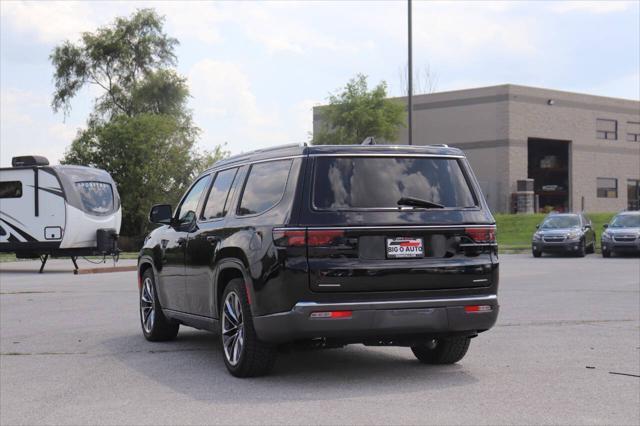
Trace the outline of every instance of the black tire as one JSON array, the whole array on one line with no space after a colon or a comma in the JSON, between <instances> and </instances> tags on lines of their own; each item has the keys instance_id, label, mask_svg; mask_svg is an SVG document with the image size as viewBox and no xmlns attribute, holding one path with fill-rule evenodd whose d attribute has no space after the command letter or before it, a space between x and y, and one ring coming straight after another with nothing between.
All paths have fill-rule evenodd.
<instances>
[{"instance_id":1,"label":"black tire","mask_svg":"<svg viewBox=\"0 0 640 426\"><path fill-rule=\"evenodd\" d=\"M542 251L538 250L532 249L532 253L533 257L538 258L542 256Z\"/></svg>"},{"instance_id":2,"label":"black tire","mask_svg":"<svg viewBox=\"0 0 640 426\"><path fill-rule=\"evenodd\" d=\"M222 345L224 362L230 373L236 377L253 377L265 375L270 372L275 363L277 352L277 346L259 340L255 332L250 306L245 285L242 279L232 279L225 288L220 305L220 337ZM228 303L235 306L231 311L224 305ZM236 353L236 346L239 342L240 345ZM240 316L232 314L240 312Z\"/></svg>"},{"instance_id":3,"label":"black tire","mask_svg":"<svg viewBox=\"0 0 640 426\"><path fill-rule=\"evenodd\" d=\"M443 339L435 339L422 345L411 347L412 352L421 363L430 364L452 364L461 360L466 354L470 344L470 337L452 337Z\"/></svg>"},{"instance_id":4,"label":"black tire","mask_svg":"<svg viewBox=\"0 0 640 426\"><path fill-rule=\"evenodd\" d=\"M150 341L166 341L174 339L177 335L179 330L179 323L168 319L163 313L157 295L153 270L149 269L144 272L142 279L142 284L139 293L140 317L141 327L145 338Z\"/></svg>"},{"instance_id":5,"label":"black tire","mask_svg":"<svg viewBox=\"0 0 640 426\"><path fill-rule=\"evenodd\" d=\"M586 244L584 240L580 243L580 244L579 248L576 254L579 257L585 257L586 255L587 250L586 249Z\"/></svg>"},{"instance_id":6,"label":"black tire","mask_svg":"<svg viewBox=\"0 0 640 426\"><path fill-rule=\"evenodd\" d=\"M612 253L610 252L612 251L608 250L603 249L602 252L602 257L605 258L610 258Z\"/></svg>"}]
</instances>

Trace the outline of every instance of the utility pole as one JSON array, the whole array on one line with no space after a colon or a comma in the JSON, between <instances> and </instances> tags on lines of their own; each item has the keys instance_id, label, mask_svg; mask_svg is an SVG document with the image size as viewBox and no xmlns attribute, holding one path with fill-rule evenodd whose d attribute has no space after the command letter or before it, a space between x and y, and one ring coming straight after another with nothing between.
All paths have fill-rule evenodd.
<instances>
[{"instance_id":1,"label":"utility pole","mask_svg":"<svg viewBox=\"0 0 640 426\"><path fill-rule=\"evenodd\" d=\"M412 0L407 0L408 8L408 86L408 144L411 145L413 144L413 128L412 124L413 106L413 101L412 97L413 93L412 70Z\"/></svg>"}]
</instances>

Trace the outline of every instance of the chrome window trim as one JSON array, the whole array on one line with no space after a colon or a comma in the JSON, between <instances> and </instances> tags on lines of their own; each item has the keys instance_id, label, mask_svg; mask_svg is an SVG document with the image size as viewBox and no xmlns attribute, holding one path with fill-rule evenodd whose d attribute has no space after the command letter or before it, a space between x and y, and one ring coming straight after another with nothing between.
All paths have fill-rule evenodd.
<instances>
[{"instance_id":1,"label":"chrome window trim","mask_svg":"<svg viewBox=\"0 0 640 426\"><path fill-rule=\"evenodd\" d=\"M218 167L214 166L207 170L206 172L216 173L227 170L232 168L239 167L261 163L290 159L303 158L308 157L305 155L292 155L294 156L289 156L275 157L266 159L258 160L251 160L240 162L236 162L222 165Z\"/></svg>"}]
</instances>

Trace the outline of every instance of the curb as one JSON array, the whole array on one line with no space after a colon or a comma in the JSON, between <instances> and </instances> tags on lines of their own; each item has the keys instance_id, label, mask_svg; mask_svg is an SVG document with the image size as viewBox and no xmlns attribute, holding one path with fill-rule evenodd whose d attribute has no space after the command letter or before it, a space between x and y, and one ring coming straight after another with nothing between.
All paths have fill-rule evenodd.
<instances>
[{"instance_id":1,"label":"curb","mask_svg":"<svg viewBox=\"0 0 640 426\"><path fill-rule=\"evenodd\" d=\"M137 271L137 265L133 265L131 266L117 266L106 268L97 268L81 269L75 270L72 272L76 275L91 274L101 273L122 272Z\"/></svg>"}]
</instances>

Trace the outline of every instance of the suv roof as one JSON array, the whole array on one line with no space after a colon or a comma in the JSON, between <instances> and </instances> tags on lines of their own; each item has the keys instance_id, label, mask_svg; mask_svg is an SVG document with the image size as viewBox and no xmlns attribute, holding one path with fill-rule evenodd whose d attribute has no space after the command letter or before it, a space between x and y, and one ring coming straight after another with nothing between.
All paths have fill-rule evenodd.
<instances>
[{"instance_id":1,"label":"suv roof","mask_svg":"<svg viewBox=\"0 0 640 426\"><path fill-rule=\"evenodd\" d=\"M295 156L318 155L354 155L358 154L387 155L414 155L418 154L425 155L452 156L463 157L464 153L459 149L441 145L426 145L422 146L396 145L309 145L304 143L300 144L291 144L256 150L246 153L236 155L216 162L209 170L223 166L240 163L264 160L275 158Z\"/></svg>"}]
</instances>

